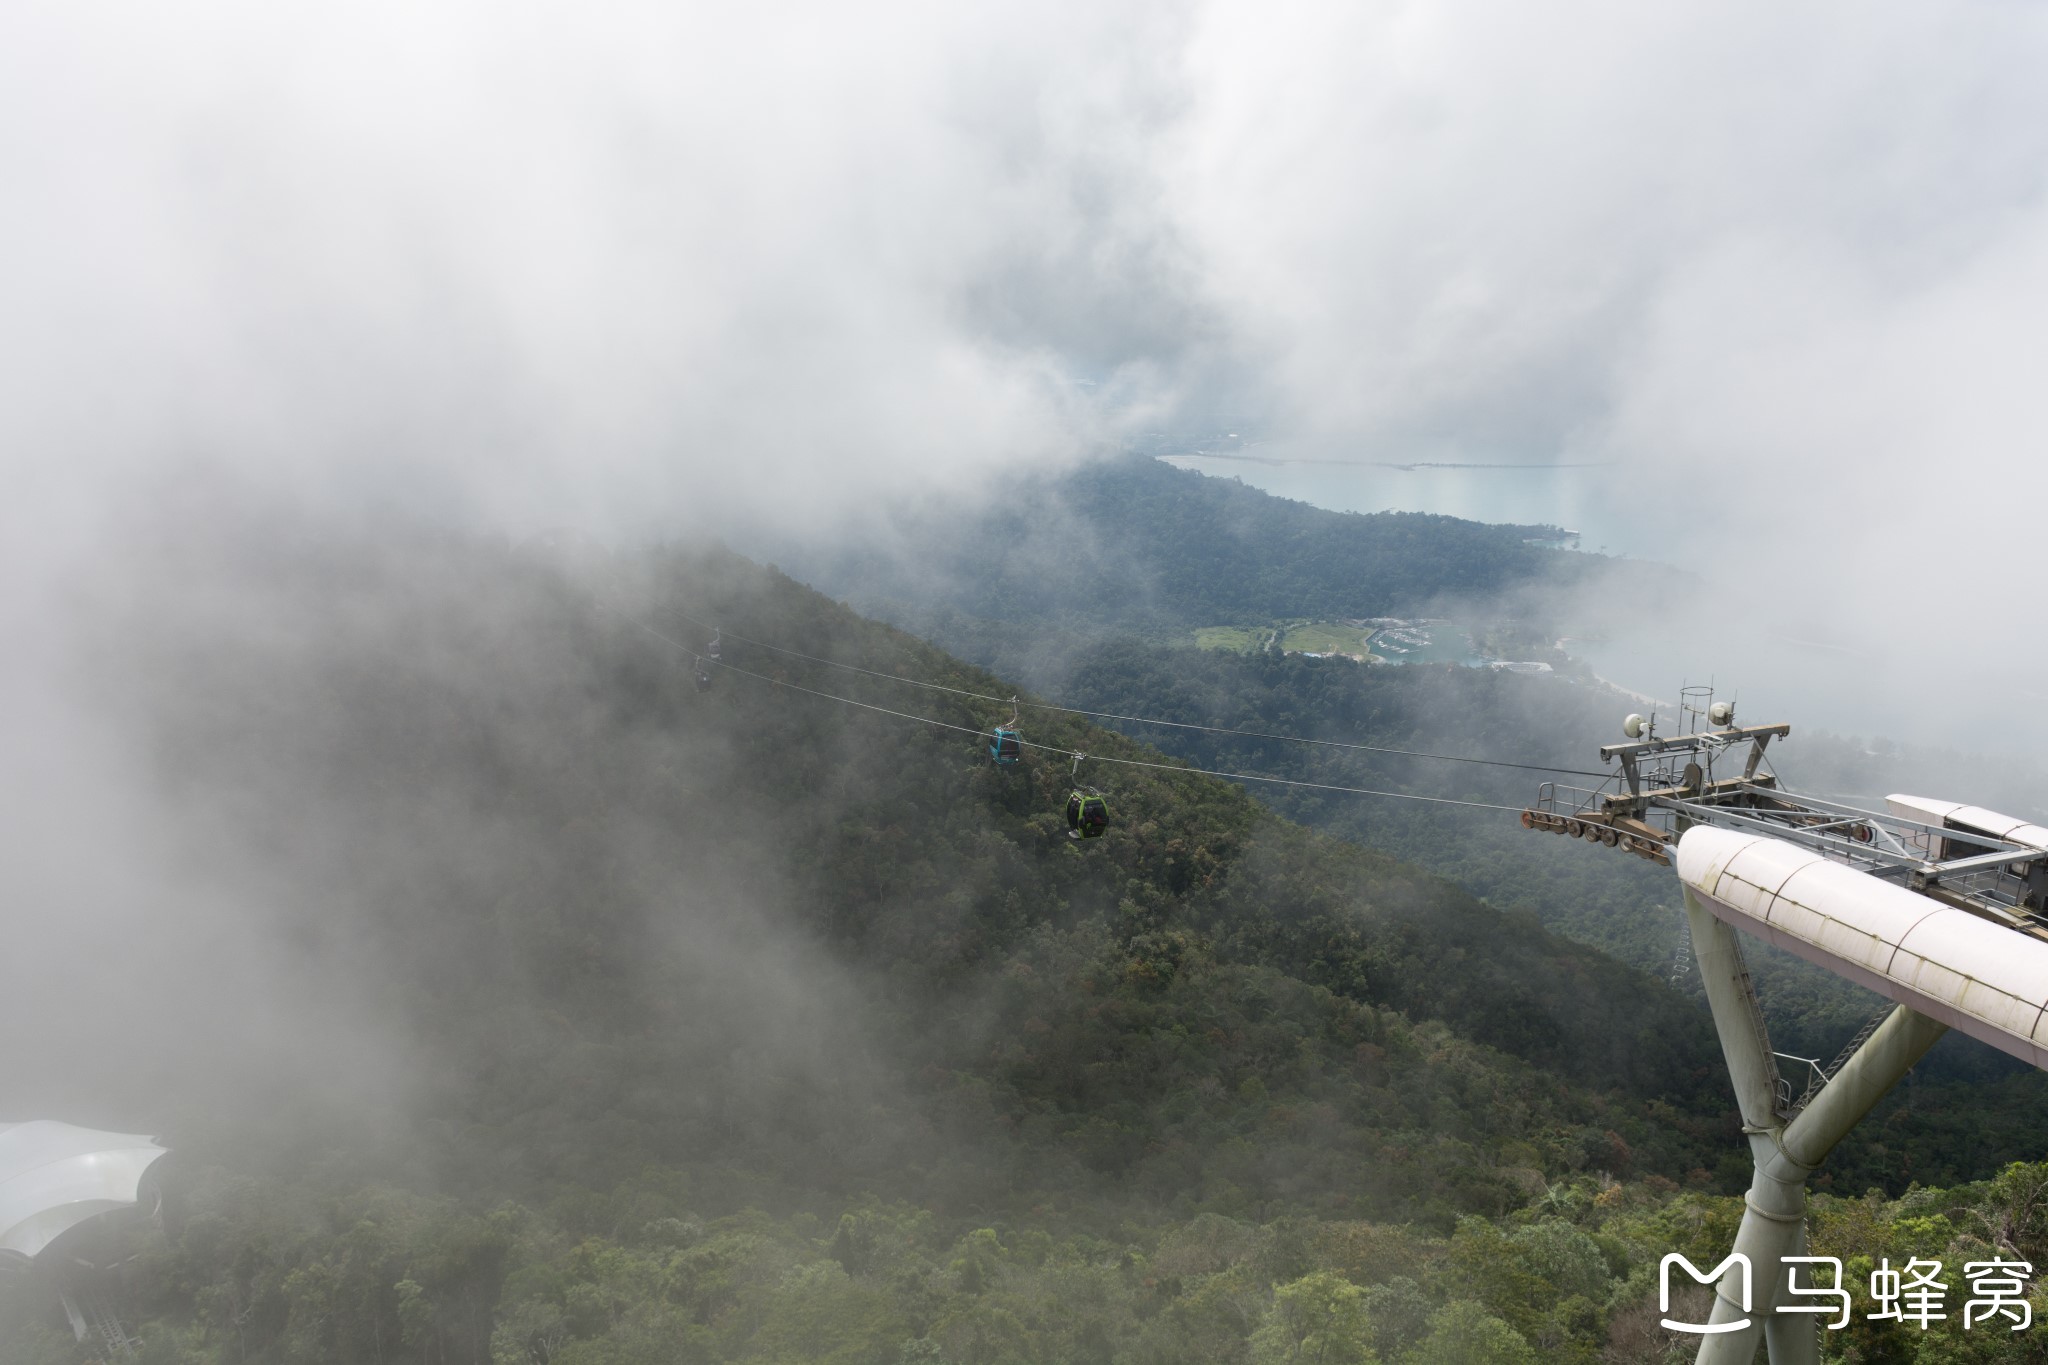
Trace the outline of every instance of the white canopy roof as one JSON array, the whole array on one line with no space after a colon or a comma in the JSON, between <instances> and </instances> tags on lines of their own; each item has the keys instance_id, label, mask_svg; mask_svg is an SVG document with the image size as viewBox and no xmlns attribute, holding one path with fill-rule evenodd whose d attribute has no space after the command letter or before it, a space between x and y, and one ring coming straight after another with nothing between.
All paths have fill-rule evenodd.
<instances>
[{"instance_id":1,"label":"white canopy roof","mask_svg":"<svg viewBox=\"0 0 2048 1365\"><path fill-rule=\"evenodd\" d=\"M1887 797L1887 806L1892 813L1922 822L1964 830L1976 830L2011 843L2040 848L2048 848L2048 828L1993 811L1964 804L1902 794L1892 794Z\"/></svg>"},{"instance_id":2,"label":"white canopy roof","mask_svg":"<svg viewBox=\"0 0 2048 1365\"><path fill-rule=\"evenodd\" d=\"M65 1231L101 1214L136 1204L141 1177L167 1151L148 1137L96 1131L48 1119L16 1123L0 1122L0 1260L34 1257Z\"/></svg>"},{"instance_id":3,"label":"white canopy roof","mask_svg":"<svg viewBox=\"0 0 2048 1365\"><path fill-rule=\"evenodd\" d=\"M2048 943L1828 859L1823 854L1767 836L1700 825L1682 834L1675 863L1681 879L1716 917L2040 1068L2048 1069Z\"/></svg>"}]
</instances>

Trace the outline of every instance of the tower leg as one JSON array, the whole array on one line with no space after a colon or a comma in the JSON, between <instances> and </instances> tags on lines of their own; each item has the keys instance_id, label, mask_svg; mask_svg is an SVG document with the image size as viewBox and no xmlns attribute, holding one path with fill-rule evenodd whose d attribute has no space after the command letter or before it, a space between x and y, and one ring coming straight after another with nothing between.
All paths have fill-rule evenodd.
<instances>
[{"instance_id":1,"label":"tower leg","mask_svg":"<svg viewBox=\"0 0 2048 1365\"><path fill-rule=\"evenodd\" d=\"M1762 1335L1763 1303L1783 1255L1791 1254L1804 1219L1804 1183L1787 1191L1767 1176L1766 1167L1776 1148L1778 1072L1735 930L1711 915L1687 887L1684 898L1693 947L1756 1167L1734 1249L1748 1257L1751 1268L1748 1301L1740 1268L1730 1268L1717 1285L1708 1324L1746 1323L1742 1328L1702 1337L1697 1359L1700 1365L1750 1365Z\"/></svg>"},{"instance_id":2,"label":"tower leg","mask_svg":"<svg viewBox=\"0 0 2048 1365\"><path fill-rule=\"evenodd\" d=\"M1789 1124L1778 1112L1778 1073L1735 931L1712 916L1687 887L1685 905L1695 951L1756 1167L1733 1249L1749 1258L1754 1288L1751 1303L1743 1306L1741 1271L1733 1266L1718 1282L1709 1325L1748 1320L1744 1328L1703 1337L1696 1360L1702 1365L1750 1365L1759 1337L1768 1341L1771 1365L1811 1365L1818 1358L1817 1319L1810 1314L1776 1315L1789 1270L1782 1258L1805 1253L1805 1181L1826 1155L1947 1030L1945 1025L1900 1005Z\"/></svg>"},{"instance_id":3,"label":"tower leg","mask_svg":"<svg viewBox=\"0 0 2048 1365\"><path fill-rule=\"evenodd\" d=\"M1764 1334L1770 1365L1820 1365L1819 1338L1821 1318L1813 1314L1782 1314L1774 1312L1764 1321ZM1802 1287L1814 1283L1809 1266L1784 1267L1789 1279L1794 1277ZM1808 1251L1807 1230L1803 1220L1797 1231L1794 1255L1806 1255ZM1789 1298L1781 1285L1775 1287L1775 1300L1783 1301Z\"/></svg>"},{"instance_id":4,"label":"tower leg","mask_svg":"<svg viewBox=\"0 0 2048 1365\"><path fill-rule=\"evenodd\" d=\"M60 1290L59 1294L61 1305L74 1332L76 1340L81 1343L85 1342L90 1332L90 1328L84 1313L70 1294Z\"/></svg>"}]
</instances>

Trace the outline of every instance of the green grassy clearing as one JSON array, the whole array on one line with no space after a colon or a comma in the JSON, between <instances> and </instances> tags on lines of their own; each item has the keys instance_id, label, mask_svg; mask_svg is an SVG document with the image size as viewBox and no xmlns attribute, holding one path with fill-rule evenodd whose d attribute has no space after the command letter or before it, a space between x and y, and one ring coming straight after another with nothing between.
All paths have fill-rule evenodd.
<instances>
[{"instance_id":1,"label":"green grassy clearing","mask_svg":"<svg viewBox=\"0 0 2048 1365\"><path fill-rule=\"evenodd\" d=\"M1272 633L1270 628L1246 628L1218 626L1196 629L1193 636L1199 648L1236 652L1249 652L1263 645Z\"/></svg>"}]
</instances>

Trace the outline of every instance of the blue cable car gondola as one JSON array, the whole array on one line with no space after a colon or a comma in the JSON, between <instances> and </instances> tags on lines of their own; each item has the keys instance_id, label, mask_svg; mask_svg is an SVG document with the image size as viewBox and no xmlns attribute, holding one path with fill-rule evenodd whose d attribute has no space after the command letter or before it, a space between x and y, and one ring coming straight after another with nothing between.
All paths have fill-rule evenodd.
<instances>
[{"instance_id":1,"label":"blue cable car gondola","mask_svg":"<svg viewBox=\"0 0 2048 1365\"><path fill-rule=\"evenodd\" d=\"M1017 698L1012 697L1013 712L1008 724L994 727L988 751L994 762L1000 765L1014 765L1020 760L1022 744L1019 726Z\"/></svg>"}]
</instances>

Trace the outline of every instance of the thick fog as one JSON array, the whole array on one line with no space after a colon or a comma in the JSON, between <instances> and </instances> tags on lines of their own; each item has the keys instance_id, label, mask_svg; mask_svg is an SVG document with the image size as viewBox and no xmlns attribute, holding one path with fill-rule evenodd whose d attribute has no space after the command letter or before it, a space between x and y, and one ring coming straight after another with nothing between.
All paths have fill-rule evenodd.
<instances>
[{"instance_id":1,"label":"thick fog","mask_svg":"<svg viewBox=\"0 0 2048 1365\"><path fill-rule=\"evenodd\" d=\"M1392 461L1611 461L1563 476L1207 466L1338 507L1409 507L1423 484L1435 510L1587 528L1587 545L1685 564L1705 579L1699 600L1606 600L1584 613L1617 640L1595 659L1661 697L1710 675L1808 725L2048 752L2034 632L1995 627L2043 582L2030 524L2040 495L2041 386L2027 378L2041 347L2048 274L2043 15L2013 6L1682 7L1455 5L1216 12L1191 51L1200 98L1191 125L1193 235L1235 337L1262 361L1261 456Z\"/></svg>"},{"instance_id":2,"label":"thick fog","mask_svg":"<svg viewBox=\"0 0 2048 1365\"><path fill-rule=\"evenodd\" d=\"M287 848L241 876L193 864L222 808L166 779L106 690L80 686L120 626L220 628L313 646L217 574L166 573L154 526L247 527L249 509L529 534L567 524L601 537L698 536L769 514L818 537L854 533L887 501L935 489L969 494L1024 462L1072 464L1150 431L1194 431L1245 414L1280 452L1355 459L1614 461L1601 513L1656 525L1632 550L1706 572L1716 604L1764 612L1775 630L1874 661L1869 690L1923 707L1953 683L1978 715L2046 661L2036 628L2039 386L2028 382L2047 316L2048 16L2019 5L1201 5L866 5L18 3L0 10L0 590L7 664L0 690L0 900L7 928L0 1031L53 1049L12 1065L22 1088L59 1099L57 1052L107 1056L121 1037L173 1019L257 1078L291 1072L304 1039L373 1093L402 1071L390 1039L332 1036L321 1012L360 1006L344 944L315 988L288 974L262 887L318 862ZM174 674L123 678L122 704L178 712L196 700ZM49 1022L80 997L106 1002L88 1027ZM1688 603L1624 608L1685 630ZM120 1104L79 1104L77 1118L121 1126Z\"/></svg>"},{"instance_id":3,"label":"thick fog","mask_svg":"<svg viewBox=\"0 0 2048 1365\"><path fill-rule=\"evenodd\" d=\"M1150 402L1152 365L1199 329L1155 301L1180 289L1169 234L1141 191L1151 130L1169 114L1150 67L1173 48L1141 12L1111 21L1082 8L973 20L942 6L745 14L673 7L26 5L0 16L0 366L4 366L0 580L9 665L0 689L6 950L0 966L0 1027L15 1040L0 1078L0 1117L50 1113L121 1129L290 1107L309 1096L377 1116L412 1102L436 1071L379 1007L400 964L379 957L394 885L515 877L509 845L559 842L551 831L514 837L479 809L473 775L380 800L339 779L366 734L363 696L321 686L330 669L407 677L399 603L450 601L447 573L401 548L424 525L527 538L567 525L603 538L702 537L740 509L822 524L911 487L962 487L1003 461L1079 459L1099 440L1100 412ZM717 1026L766 1043L768 1073L806 1076L818 1029L785 1026L836 995L832 974L773 933L767 865L647 896L648 912L681 917ZM356 620L326 621L334 594L310 583L339 544L365 556ZM498 657L507 677L553 666L544 643ZM211 725L214 750L163 749ZM266 522L309 557L260 544ZM612 850L652 882L660 860Z\"/></svg>"},{"instance_id":4,"label":"thick fog","mask_svg":"<svg viewBox=\"0 0 2048 1365\"><path fill-rule=\"evenodd\" d=\"M1613 502L1666 528L1629 545L1636 554L1763 556L1760 574L1829 574L1831 613L1863 626L1937 609L1929 561L1968 559L1979 592L2026 578L2032 354L2044 285L2044 17L2020 5L1771 7L1190 5L978 11L946 6L373 5L342 10L221 3L14 5L0 23L7 454L32 507L99 502L143 467L196 458L259 469L320 497L367 496L516 518L664 527L740 504L858 519L864 503L1024 460L1070 461L1140 430L1196 430L1219 413L1242 414L1283 451L1365 459L1614 461Z\"/></svg>"}]
</instances>

